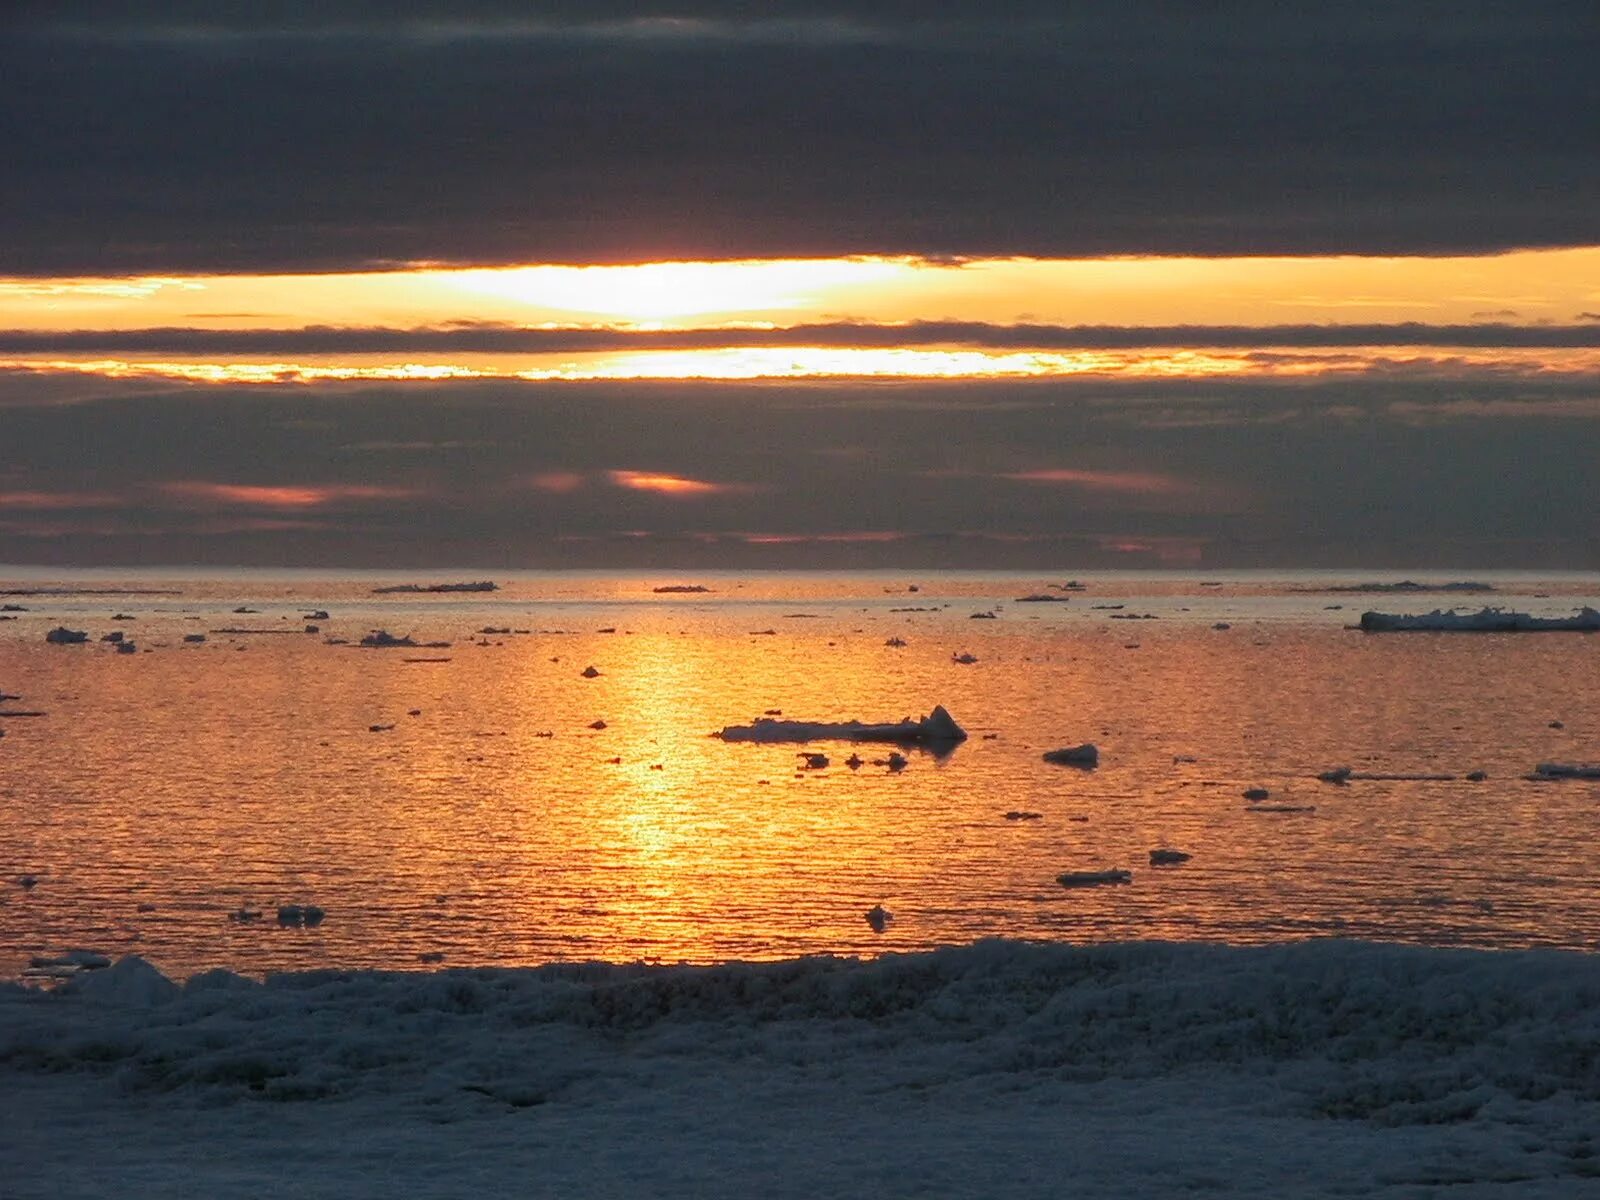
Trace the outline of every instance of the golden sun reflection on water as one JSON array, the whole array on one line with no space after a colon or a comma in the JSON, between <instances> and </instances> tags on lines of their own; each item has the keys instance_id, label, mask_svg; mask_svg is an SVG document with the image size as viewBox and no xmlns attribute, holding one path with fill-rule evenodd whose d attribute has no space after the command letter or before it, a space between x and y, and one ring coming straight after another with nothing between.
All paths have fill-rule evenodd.
<instances>
[{"instance_id":1,"label":"golden sun reflection on water","mask_svg":"<svg viewBox=\"0 0 1600 1200\"><path fill-rule=\"evenodd\" d=\"M455 642L448 651L373 653L303 635L214 637L186 647L180 634L225 623L233 597L199 620L180 603L140 602L134 629L149 655L42 644L58 615L100 632L108 609L39 604L0 634L0 680L49 717L9 720L0 755L0 974L14 974L30 955L82 944L140 953L181 974L217 964L253 971L327 964L404 967L441 953L449 965L597 958L704 961L923 947L993 935L1080 940L1155 938L1255 941L1330 934L1493 945L1591 945L1600 939L1600 891L1590 849L1600 827L1593 784L1541 785L1520 778L1537 760L1593 757L1585 714L1600 710L1593 638L1361 636L1312 599L1196 591L1116 597L1164 619L1116 624L1082 597L1061 605L1006 604L1025 584L926 586L917 613L890 613L905 597L763 594L637 601L638 586L600 582L581 600L381 604L317 591L341 637L381 624ZM973 736L945 758L910 750L907 768L843 764L850 746L727 744L707 734L774 709L805 720L896 719L945 703ZM1489 771L1491 782L1387 782L1331 788L1313 776L1339 762L1374 771ZM1091 773L1042 763L1042 751L1083 740L1102 746L1103 766ZM1068 892L1056 874L1117 866L1134 870L1132 886ZM317 929L278 929L278 903L319 903L330 915ZM1165 845L1196 855L1180 870L1149 870L1147 852ZM1240 793L1258 785L1298 812L1253 811ZM897 918L880 936L862 918L879 901ZM473 636L483 625L527 627L528 635ZM804 769L798 750L826 752L827 768ZM241 905L266 911L258 922L228 919ZM968 612L998 605L1000 620L971 622ZM286 621L287 599L254 619Z\"/></svg>"},{"instance_id":2,"label":"golden sun reflection on water","mask_svg":"<svg viewBox=\"0 0 1600 1200\"><path fill-rule=\"evenodd\" d=\"M0 358L0 370L125 379L163 379L197 383L254 385L376 381L423 382L475 379L542 381L629 380L728 380L859 378L955 379L1104 377L1109 378L1304 378L1366 372L1544 374L1600 372L1600 350L1561 348L1388 346L1272 349L996 350L957 348L855 348L800 346L641 351L574 355L453 354L450 361L397 361L365 353L326 358L190 361L145 357L76 359L33 357Z\"/></svg>"}]
</instances>

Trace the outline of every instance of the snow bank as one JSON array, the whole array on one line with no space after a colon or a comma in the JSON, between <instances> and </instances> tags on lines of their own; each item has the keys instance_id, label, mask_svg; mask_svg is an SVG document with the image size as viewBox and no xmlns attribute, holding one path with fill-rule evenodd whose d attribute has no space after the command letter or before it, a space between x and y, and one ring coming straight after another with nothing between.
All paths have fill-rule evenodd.
<instances>
[{"instance_id":1,"label":"snow bank","mask_svg":"<svg viewBox=\"0 0 1600 1200\"><path fill-rule=\"evenodd\" d=\"M900 722L869 724L853 720L834 723L784 720L763 717L746 726L727 726L713 735L725 741L774 743L837 740L860 742L923 743L952 743L965 740L967 736L942 705L934 708L931 714L916 719L904 718Z\"/></svg>"},{"instance_id":2,"label":"snow bank","mask_svg":"<svg viewBox=\"0 0 1600 1200\"><path fill-rule=\"evenodd\" d=\"M1569 617L1538 617L1525 613L1486 606L1475 614L1436 609L1421 615L1386 614L1374 611L1363 612L1359 627L1366 632L1420 631L1437 632L1506 632L1567 631L1600 632L1600 610L1585 606Z\"/></svg>"},{"instance_id":3,"label":"snow bank","mask_svg":"<svg viewBox=\"0 0 1600 1200\"><path fill-rule=\"evenodd\" d=\"M1516 1196L1576 1196L1593 1189L1593 1131L1600 1127L1600 958L1556 951L1486 952L1323 941L1253 948L1158 944L1080 947L999 942L865 961L825 958L698 968L586 964L412 973L331 970L270 977L263 985L214 971L179 987L132 959L53 995L0 985L0 1093L13 1100L7 1192L20 1197L242 1195L240 1180L274 1180L295 1196L597 1195L1176 1195L1284 1196L1353 1194L1489 1196L1514 1179Z\"/></svg>"}]
</instances>

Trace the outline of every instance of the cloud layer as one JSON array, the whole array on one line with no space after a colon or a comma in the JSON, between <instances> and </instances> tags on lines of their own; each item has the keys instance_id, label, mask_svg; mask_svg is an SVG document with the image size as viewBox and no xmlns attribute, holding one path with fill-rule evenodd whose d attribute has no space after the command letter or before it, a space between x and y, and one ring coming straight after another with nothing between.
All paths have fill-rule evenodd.
<instances>
[{"instance_id":1,"label":"cloud layer","mask_svg":"<svg viewBox=\"0 0 1600 1200\"><path fill-rule=\"evenodd\" d=\"M0 562L185 562L399 566L580 566L1013 565L1044 569L1113 564L1600 567L1600 510L1592 503L1593 463L1600 460L1600 382L1589 376L1430 378L1376 375L1335 381L1065 381L839 384L548 384L480 381L379 387L332 384L246 388L77 379L78 393L43 392L27 374L0 373Z\"/></svg>"},{"instance_id":2,"label":"cloud layer","mask_svg":"<svg viewBox=\"0 0 1600 1200\"><path fill-rule=\"evenodd\" d=\"M12 4L0 44L0 273L45 275L374 268L405 262L505 263L910 253L930 256L1467 252L1600 242L1600 29L1591 4L1552 2L1526 10L1488 1L1448 4L1023 5L786 3L761 8L699 0L676 4L200 4Z\"/></svg>"}]
</instances>

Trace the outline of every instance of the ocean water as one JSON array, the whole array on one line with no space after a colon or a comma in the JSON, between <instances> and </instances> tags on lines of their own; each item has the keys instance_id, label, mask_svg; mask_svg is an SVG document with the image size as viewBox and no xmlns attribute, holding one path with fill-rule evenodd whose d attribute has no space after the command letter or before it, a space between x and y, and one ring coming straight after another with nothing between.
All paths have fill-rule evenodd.
<instances>
[{"instance_id":1,"label":"ocean water","mask_svg":"<svg viewBox=\"0 0 1600 1200\"><path fill-rule=\"evenodd\" d=\"M495 574L495 593L373 595L382 584L475 576L259 571L67 572L0 568L1 613L0 708L0 736L0 979L75 947L141 956L177 979L218 965L246 975L325 967L521 966L578 960L706 963L927 949L993 937L1081 943L1157 940L1251 944L1333 936L1443 946L1592 949L1600 942L1600 782L1527 780L1538 761L1600 762L1600 636L1367 634L1349 628L1365 607L1400 613L1487 602L1551 615L1600 601L1600 576L1479 574L1493 594L1357 594L1326 589L1401 575L1373 573L1087 574L1062 603L1018 602L1067 577L982 573ZM773 710L797 720L898 720L943 704L971 736L946 755L911 749L902 771L880 764L889 747L864 747L853 771L846 743L732 744L708 735ZM1449 774L1455 779L1319 783L1316 774L1339 765L1378 774ZM1101 749L1096 770L1048 765L1044 751L1088 741ZM376 627L448 648L365 650L352 644ZM1125 886L1063 889L1061 872L1130 869ZM280 926L276 910L313 903L327 914L315 927ZM86 646L46 645L44 632L60 623L92 634ZM1154 847L1192 855L1178 867L1149 867ZM117 629L140 648L128 655L97 639ZM863 916L880 903L894 918L880 933ZM798 751L827 753L826 768L807 769Z\"/></svg>"}]
</instances>

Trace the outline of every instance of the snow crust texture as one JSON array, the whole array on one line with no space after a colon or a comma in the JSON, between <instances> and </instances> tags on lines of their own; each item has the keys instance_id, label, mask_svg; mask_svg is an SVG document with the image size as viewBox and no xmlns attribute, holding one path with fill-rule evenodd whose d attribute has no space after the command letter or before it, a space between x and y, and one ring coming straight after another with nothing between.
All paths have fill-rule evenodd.
<instances>
[{"instance_id":1,"label":"snow crust texture","mask_svg":"<svg viewBox=\"0 0 1600 1200\"><path fill-rule=\"evenodd\" d=\"M540 1148L540 1183L515 1194L807 1194L1050 1194L1065 1181L1110 1188L1118 1195L1170 1195L1221 1177L1232 1195L1433 1194L1411 1189L1452 1184L1451 1195L1600 1195L1600 959L1562 951L1491 952L1328 942L1244 948L1160 943L1083 947L993 941L924 954L698 967L584 965L421 972L317 971L250 980L219 969L177 985L133 958L54 994L0 986L0 1095L35 1096L17 1196L95 1194L83 1161L142 1175L141 1195L205 1194L208 1169L262 1169L276 1151L241 1130L292 1131L308 1164L333 1157L354 1133L419 1129L430 1153L479 1154L504 1141ZM204 1164L186 1163L160 1142L174 1128L212 1130ZM682 1189L643 1187L651 1171L682 1169ZM369 1195L338 1173L318 1175L331 1194ZM432 1195L425 1174L407 1182L410 1195ZM652 1165L638 1147L654 1137L662 1147ZM84 1150L91 1124L109 1144ZM52 1103L75 1119L48 1124Z\"/></svg>"}]
</instances>

